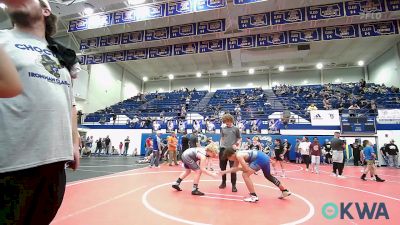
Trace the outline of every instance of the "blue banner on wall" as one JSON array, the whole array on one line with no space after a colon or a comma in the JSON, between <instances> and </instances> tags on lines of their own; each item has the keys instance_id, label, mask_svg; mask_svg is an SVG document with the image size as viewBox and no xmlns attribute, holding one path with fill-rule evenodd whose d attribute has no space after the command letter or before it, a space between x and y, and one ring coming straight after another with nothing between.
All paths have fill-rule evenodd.
<instances>
[{"instance_id":1,"label":"blue banner on wall","mask_svg":"<svg viewBox=\"0 0 400 225\"><path fill-rule=\"evenodd\" d=\"M310 29L294 31L290 31L288 32L289 36L289 43L294 43L292 44L301 43L306 43L314 41L321 41L322 39L322 32L321 28L314 28Z\"/></svg>"},{"instance_id":2,"label":"blue banner on wall","mask_svg":"<svg viewBox=\"0 0 400 225\"><path fill-rule=\"evenodd\" d=\"M261 47L266 46L273 46L284 45L288 44L288 37L287 32L279 32L281 33L265 34L261 34L257 35L257 46Z\"/></svg>"},{"instance_id":3,"label":"blue banner on wall","mask_svg":"<svg viewBox=\"0 0 400 225\"><path fill-rule=\"evenodd\" d=\"M222 8L226 7L226 0L197 0L195 8L196 12L203 11L211 10L215 9Z\"/></svg>"},{"instance_id":4,"label":"blue banner on wall","mask_svg":"<svg viewBox=\"0 0 400 225\"><path fill-rule=\"evenodd\" d=\"M199 52L201 53L210 52L221 51L225 51L226 49L226 39L216 39L218 40L201 41L200 43Z\"/></svg>"},{"instance_id":5,"label":"blue banner on wall","mask_svg":"<svg viewBox=\"0 0 400 225\"><path fill-rule=\"evenodd\" d=\"M80 64L85 65L86 63L86 55L79 55L78 57L77 55Z\"/></svg>"},{"instance_id":6,"label":"blue banner on wall","mask_svg":"<svg viewBox=\"0 0 400 225\"><path fill-rule=\"evenodd\" d=\"M390 35L399 34L399 29L397 25L397 21L385 21L383 22L376 22L372 23L360 24L360 32L362 37L369 37L386 35Z\"/></svg>"},{"instance_id":7,"label":"blue banner on wall","mask_svg":"<svg viewBox=\"0 0 400 225\"><path fill-rule=\"evenodd\" d=\"M116 24L123 24L138 21L148 20L151 19L160 18L164 16L165 15L166 5L165 3L161 4L157 4L141 6L134 8L122 11L115 12L114 15L114 19L113 23Z\"/></svg>"},{"instance_id":8,"label":"blue banner on wall","mask_svg":"<svg viewBox=\"0 0 400 225\"><path fill-rule=\"evenodd\" d=\"M302 22L306 21L306 12L305 8L300 8L296 9L293 9L281 11L276 11L271 13L271 21L272 25L284 24L288 24L293 23Z\"/></svg>"},{"instance_id":9,"label":"blue banner on wall","mask_svg":"<svg viewBox=\"0 0 400 225\"><path fill-rule=\"evenodd\" d=\"M198 35L205 34L213 33L217 32L221 32L225 31L225 19L220 19L218 20L217 20L201 22L198 23L198 29L197 33Z\"/></svg>"},{"instance_id":10,"label":"blue banner on wall","mask_svg":"<svg viewBox=\"0 0 400 225\"><path fill-rule=\"evenodd\" d=\"M170 27L170 38L183 37L187 36L191 36L196 35L196 30L197 24L195 23L190 23L192 24L187 24L174 26Z\"/></svg>"},{"instance_id":11,"label":"blue banner on wall","mask_svg":"<svg viewBox=\"0 0 400 225\"><path fill-rule=\"evenodd\" d=\"M359 37L359 29L358 25L346 25L342 26L328 27L323 28L323 40L338 40L342 39L355 38Z\"/></svg>"},{"instance_id":12,"label":"blue banner on wall","mask_svg":"<svg viewBox=\"0 0 400 225\"><path fill-rule=\"evenodd\" d=\"M68 32L73 32L99 28L104 27L111 26L112 24L113 14L111 13L107 13L105 14L101 14L95 15L88 17L70 21L69 24L69 28Z\"/></svg>"},{"instance_id":13,"label":"blue banner on wall","mask_svg":"<svg viewBox=\"0 0 400 225\"><path fill-rule=\"evenodd\" d=\"M99 43L100 47L107 46L120 45L121 43L121 34L116 34L114 35L104 36L100 37Z\"/></svg>"},{"instance_id":14,"label":"blue banner on wall","mask_svg":"<svg viewBox=\"0 0 400 225\"><path fill-rule=\"evenodd\" d=\"M308 20L318 20L336 18L345 16L343 3L336 3L334 4L325 5L319 6L313 6L307 7L307 16Z\"/></svg>"},{"instance_id":15,"label":"blue banner on wall","mask_svg":"<svg viewBox=\"0 0 400 225\"><path fill-rule=\"evenodd\" d=\"M258 27L262 27L269 26L270 24L270 13L261 13L263 14L259 14L240 16L238 17L239 29L254 28Z\"/></svg>"},{"instance_id":16,"label":"blue banner on wall","mask_svg":"<svg viewBox=\"0 0 400 225\"><path fill-rule=\"evenodd\" d=\"M195 43L178 44L174 45L174 55L185 55L198 53L198 42L193 42Z\"/></svg>"},{"instance_id":17,"label":"blue banner on wall","mask_svg":"<svg viewBox=\"0 0 400 225\"><path fill-rule=\"evenodd\" d=\"M386 3L387 1L387 6L389 11L396 11L400 10L400 0L387 0Z\"/></svg>"},{"instance_id":18,"label":"blue banner on wall","mask_svg":"<svg viewBox=\"0 0 400 225\"><path fill-rule=\"evenodd\" d=\"M105 53L105 61L106 63L113 62L118 62L125 61L125 51L117 51L113 52Z\"/></svg>"},{"instance_id":19,"label":"blue banner on wall","mask_svg":"<svg viewBox=\"0 0 400 225\"><path fill-rule=\"evenodd\" d=\"M146 30L145 33L145 41L151 41L167 39L169 38L169 28L167 27L163 27L165 28L161 28L150 30Z\"/></svg>"},{"instance_id":20,"label":"blue banner on wall","mask_svg":"<svg viewBox=\"0 0 400 225\"><path fill-rule=\"evenodd\" d=\"M172 46L171 45L167 46L155 47L149 48L149 58L154 58L167 57L172 55Z\"/></svg>"},{"instance_id":21,"label":"blue banner on wall","mask_svg":"<svg viewBox=\"0 0 400 225\"><path fill-rule=\"evenodd\" d=\"M264 0L234 0L234 4L239 5L253 3L266 1Z\"/></svg>"},{"instance_id":22,"label":"blue banner on wall","mask_svg":"<svg viewBox=\"0 0 400 225\"><path fill-rule=\"evenodd\" d=\"M346 15L349 16L361 15L371 13L377 13L384 12L385 10L385 4L384 0L355 0L351 1L345 2L345 7Z\"/></svg>"},{"instance_id":23,"label":"blue banner on wall","mask_svg":"<svg viewBox=\"0 0 400 225\"><path fill-rule=\"evenodd\" d=\"M148 57L148 49L135 49L133 50L127 50L125 54L126 54L126 61L135 60L147 59Z\"/></svg>"},{"instance_id":24,"label":"blue banner on wall","mask_svg":"<svg viewBox=\"0 0 400 225\"><path fill-rule=\"evenodd\" d=\"M134 43L143 42L144 38L144 31L133 31L135 32L123 33L121 36L121 44L129 44Z\"/></svg>"},{"instance_id":25,"label":"blue banner on wall","mask_svg":"<svg viewBox=\"0 0 400 225\"><path fill-rule=\"evenodd\" d=\"M86 39L81 40L80 46L80 50L84 50L92 48L97 48L98 46L98 38L94 37L96 38L92 38Z\"/></svg>"},{"instance_id":26,"label":"blue banner on wall","mask_svg":"<svg viewBox=\"0 0 400 225\"><path fill-rule=\"evenodd\" d=\"M104 54L95 54L93 55L87 55L86 58L86 64L88 65L95 64L99 64L104 63Z\"/></svg>"},{"instance_id":27,"label":"blue banner on wall","mask_svg":"<svg viewBox=\"0 0 400 225\"><path fill-rule=\"evenodd\" d=\"M252 36L245 36L241 37L229 38L227 40L228 50L238 49L245 48L252 48L256 46L256 36L254 35L250 35Z\"/></svg>"},{"instance_id":28,"label":"blue banner on wall","mask_svg":"<svg viewBox=\"0 0 400 225\"><path fill-rule=\"evenodd\" d=\"M166 15L169 16L185 14L194 12L195 8L195 2L192 0L181 0L183 1L171 2L167 3L167 8Z\"/></svg>"}]
</instances>

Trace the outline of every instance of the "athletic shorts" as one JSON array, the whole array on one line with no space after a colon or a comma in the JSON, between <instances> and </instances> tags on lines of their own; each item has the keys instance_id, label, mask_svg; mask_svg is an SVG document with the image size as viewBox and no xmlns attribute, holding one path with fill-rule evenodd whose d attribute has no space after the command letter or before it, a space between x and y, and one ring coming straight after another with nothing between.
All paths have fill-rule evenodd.
<instances>
[{"instance_id":1,"label":"athletic shorts","mask_svg":"<svg viewBox=\"0 0 400 225\"><path fill-rule=\"evenodd\" d=\"M301 153L300 152L296 152L296 158L301 158Z\"/></svg>"},{"instance_id":2,"label":"athletic shorts","mask_svg":"<svg viewBox=\"0 0 400 225\"><path fill-rule=\"evenodd\" d=\"M200 167L197 162L192 159L193 158L182 156L182 161L185 169L190 169L195 171L200 169Z\"/></svg>"},{"instance_id":3,"label":"athletic shorts","mask_svg":"<svg viewBox=\"0 0 400 225\"><path fill-rule=\"evenodd\" d=\"M259 171L261 169L263 172L265 176L269 174L270 174L270 159L268 155L262 152L258 151L257 154L256 159L251 162L250 163L249 167L255 171Z\"/></svg>"},{"instance_id":4,"label":"athletic shorts","mask_svg":"<svg viewBox=\"0 0 400 225\"><path fill-rule=\"evenodd\" d=\"M366 160L366 164L369 166L370 165L375 165L375 161L373 160Z\"/></svg>"},{"instance_id":5,"label":"athletic shorts","mask_svg":"<svg viewBox=\"0 0 400 225\"><path fill-rule=\"evenodd\" d=\"M281 157L277 156L276 156L273 158L277 161L283 161L283 159Z\"/></svg>"}]
</instances>

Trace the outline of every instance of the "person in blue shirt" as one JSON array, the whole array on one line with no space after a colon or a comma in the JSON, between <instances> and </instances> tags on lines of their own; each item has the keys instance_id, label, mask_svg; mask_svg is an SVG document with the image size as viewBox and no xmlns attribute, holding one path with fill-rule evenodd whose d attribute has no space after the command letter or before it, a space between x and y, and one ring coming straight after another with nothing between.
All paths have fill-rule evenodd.
<instances>
[{"instance_id":1,"label":"person in blue shirt","mask_svg":"<svg viewBox=\"0 0 400 225\"><path fill-rule=\"evenodd\" d=\"M375 163L376 155L371 142L367 140L364 140L363 143L363 156L367 164L367 168L364 171L361 177L362 180L366 181L366 176L369 171L371 175L371 176L375 176L375 180L378 182L383 182L386 180L381 179L376 173L377 168L376 167Z\"/></svg>"},{"instance_id":2,"label":"person in blue shirt","mask_svg":"<svg viewBox=\"0 0 400 225\"><path fill-rule=\"evenodd\" d=\"M150 167L156 166L156 168L159 168L160 152L162 150L161 147L161 132L157 131L157 133L153 136L152 141L153 144L152 153L153 158L152 156Z\"/></svg>"}]
</instances>

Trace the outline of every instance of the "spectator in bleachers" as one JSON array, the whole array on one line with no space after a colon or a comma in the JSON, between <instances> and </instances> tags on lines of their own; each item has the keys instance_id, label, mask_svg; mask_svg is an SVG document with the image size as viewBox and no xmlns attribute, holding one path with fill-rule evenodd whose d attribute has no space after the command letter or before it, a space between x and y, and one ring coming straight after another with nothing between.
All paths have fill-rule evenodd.
<instances>
[{"instance_id":1,"label":"spectator in bleachers","mask_svg":"<svg viewBox=\"0 0 400 225\"><path fill-rule=\"evenodd\" d=\"M357 104L358 103L355 103L351 105L348 109L349 109L349 113L350 117L352 117L356 116L356 112L361 109L360 108Z\"/></svg>"},{"instance_id":2,"label":"spectator in bleachers","mask_svg":"<svg viewBox=\"0 0 400 225\"><path fill-rule=\"evenodd\" d=\"M306 110L307 110L307 114L310 115L310 112L315 110L319 110L318 109L313 102L310 106L308 106Z\"/></svg>"}]
</instances>

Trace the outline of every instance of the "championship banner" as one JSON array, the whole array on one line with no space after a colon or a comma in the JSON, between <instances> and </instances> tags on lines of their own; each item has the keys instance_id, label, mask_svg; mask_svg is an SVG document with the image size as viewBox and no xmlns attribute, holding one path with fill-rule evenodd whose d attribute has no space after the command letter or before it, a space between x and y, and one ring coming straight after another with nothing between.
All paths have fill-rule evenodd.
<instances>
[{"instance_id":1,"label":"championship banner","mask_svg":"<svg viewBox=\"0 0 400 225\"><path fill-rule=\"evenodd\" d=\"M196 12L205 11L221 8L227 7L226 6L226 0L193 0L197 3L196 4L195 8Z\"/></svg>"},{"instance_id":2,"label":"championship banner","mask_svg":"<svg viewBox=\"0 0 400 225\"><path fill-rule=\"evenodd\" d=\"M160 121L155 120L154 122L153 120L152 127L152 131L155 132L160 131L162 122Z\"/></svg>"},{"instance_id":3,"label":"championship banner","mask_svg":"<svg viewBox=\"0 0 400 225\"><path fill-rule=\"evenodd\" d=\"M156 4L141 6L134 8L122 11L119 11L114 13L114 17L113 24L124 24L139 21L147 20L164 17L166 9L166 4L164 3L162 4Z\"/></svg>"},{"instance_id":4,"label":"championship banner","mask_svg":"<svg viewBox=\"0 0 400 225\"><path fill-rule=\"evenodd\" d=\"M310 111L311 118L311 122L312 126L339 126L341 125L340 121L339 112L338 110L312 110L314 111Z\"/></svg>"},{"instance_id":5,"label":"championship banner","mask_svg":"<svg viewBox=\"0 0 400 225\"><path fill-rule=\"evenodd\" d=\"M149 58L154 58L167 57L172 55L172 46L171 45L167 46L155 47L149 48Z\"/></svg>"},{"instance_id":6,"label":"championship banner","mask_svg":"<svg viewBox=\"0 0 400 225\"><path fill-rule=\"evenodd\" d=\"M171 133L175 131L175 124L173 120L168 120L167 123L166 129L166 133Z\"/></svg>"},{"instance_id":7,"label":"championship banner","mask_svg":"<svg viewBox=\"0 0 400 225\"><path fill-rule=\"evenodd\" d=\"M216 130L215 125L213 121L206 120L206 130L205 128L206 133L208 133L212 134L216 132Z\"/></svg>"},{"instance_id":8,"label":"championship banner","mask_svg":"<svg viewBox=\"0 0 400 225\"><path fill-rule=\"evenodd\" d=\"M355 0L351 1L345 2L345 7L346 15L349 16L363 15L371 13L376 13L385 12L385 4L384 0Z\"/></svg>"},{"instance_id":9,"label":"championship banner","mask_svg":"<svg viewBox=\"0 0 400 225\"><path fill-rule=\"evenodd\" d=\"M251 36L238 37L232 38L228 38L227 40L228 46L228 50L238 49L245 48L252 48L256 46L256 37L255 35L251 35Z\"/></svg>"},{"instance_id":10,"label":"championship banner","mask_svg":"<svg viewBox=\"0 0 400 225\"><path fill-rule=\"evenodd\" d=\"M90 39L85 39L81 40L80 46L80 50L86 50L92 48L97 48L98 46L98 38L88 38Z\"/></svg>"},{"instance_id":11,"label":"championship banner","mask_svg":"<svg viewBox=\"0 0 400 225\"><path fill-rule=\"evenodd\" d=\"M183 1L172 2L168 2L167 5L167 9L166 14L167 16L171 16L185 14L191 13L195 11L195 1L191 0L181 0Z\"/></svg>"},{"instance_id":12,"label":"championship banner","mask_svg":"<svg viewBox=\"0 0 400 225\"><path fill-rule=\"evenodd\" d=\"M132 50L127 50L125 54L126 56L125 62L126 61L136 60L147 59L148 57L148 49L136 49Z\"/></svg>"},{"instance_id":13,"label":"championship banner","mask_svg":"<svg viewBox=\"0 0 400 225\"><path fill-rule=\"evenodd\" d=\"M135 31L133 32L123 33L121 36L121 44L130 44L134 43L143 42L144 38L144 31Z\"/></svg>"},{"instance_id":14,"label":"championship banner","mask_svg":"<svg viewBox=\"0 0 400 225\"><path fill-rule=\"evenodd\" d=\"M198 35L205 34L220 32L226 31L225 30L225 19L221 19L219 20L207 21L198 23L198 29L197 33Z\"/></svg>"},{"instance_id":15,"label":"championship banner","mask_svg":"<svg viewBox=\"0 0 400 225\"><path fill-rule=\"evenodd\" d=\"M248 4L253 3L266 1L264 0L234 0L234 4L237 5Z\"/></svg>"},{"instance_id":16,"label":"championship banner","mask_svg":"<svg viewBox=\"0 0 400 225\"><path fill-rule=\"evenodd\" d=\"M225 51L226 49L226 39L218 39L216 40L202 41L200 42L199 53L213 52L218 51Z\"/></svg>"},{"instance_id":17,"label":"championship banner","mask_svg":"<svg viewBox=\"0 0 400 225\"><path fill-rule=\"evenodd\" d=\"M287 32L279 32L281 33L265 34L261 34L257 35L257 45L258 47L271 46L275 46L284 45L288 44L288 37Z\"/></svg>"},{"instance_id":18,"label":"championship banner","mask_svg":"<svg viewBox=\"0 0 400 225\"><path fill-rule=\"evenodd\" d=\"M281 123L279 119L269 119L268 124L268 134L280 134L280 125Z\"/></svg>"},{"instance_id":19,"label":"championship banner","mask_svg":"<svg viewBox=\"0 0 400 225\"><path fill-rule=\"evenodd\" d=\"M115 51L117 52L113 52L105 53L105 61L106 63L113 62L118 62L125 61L125 51Z\"/></svg>"},{"instance_id":20,"label":"championship banner","mask_svg":"<svg viewBox=\"0 0 400 225\"><path fill-rule=\"evenodd\" d=\"M295 9L280 11L271 12L271 24L274 25L287 24L301 22L305 22L306 20L306 9L304 8L297 8L299 9Z\"/></svg>"},{"instance_id":21,"label":"championship banner","mask_svg":"<svg viewBox=\"0 0 400 225\"><path fill-rule=\"evenodd\" d=\"M302 30L294 31L290 31L288 32L289 38L289 43L295 44L300 43L306 43L314 41L321 41L322 39L322 32L321 28L313 28L311 29Z\"/></svg>"},{"instance_id":22,"label":"championship banner","mask_svg":"<svg viewBox=\"0 0 400 225\"><path fill-rule=\"evenodd\" d=\"M196 35L196 31L197 25L196 23L190 23L192 24L187 24L174 26L170 27L170 38L175 38L179 37L192 36Z\"/></svg>"},{"instance_id":23,"label":"championship banner","mask_svg":"<svg viewBox=\"0 0 400 225\"><path fill-rule=\"evenodd\" d=\"M356 38L360 36L359 33L359 26L357 25L345 25L343 26L329 27L325 27L321 30L323 30L323 40L336 40L352 38Z\"/></svg>"},{"instance_id":24,"label":"championship banner","mask_svg":"<svg viewBox=\"0 0 400 225\"><path fill-rule=\"evenodd\" d=\"M185 55L194 54L198 53L198 42L193 42L195 43L178 44L174 45L174 55Z\"/></svg>"},{"instance_id":25,"label":"championship banner","mask_svg":"<svg viewBox=\"0 0 400 225\"><path fill-rule=\"evenodd\" d=\"M319 20L335 18L344 17L345 15L343 2L340 3L337 3L333 4L318 6L311 6L306 8L308 20L312 21L313 20Z\"/></svg>"},{"instance_id":26,"label":"championship banner","mask_svg":"<svg viewBox=\"0 0 400 225\"><path fill-rule=\"evenodd\" d=\"M78 56L77 56L79 60L79 63L82 65L86 65L86 55L80 55Z\"/></svg>"},{"instance_id":27,"label":"championship banner","mask_svg":"<svg viewBox=\"0 0 400 225\"><path fill-rule=\"evenodd\" d=\"M182 120L181 119L178 123L178 132L176 133L182 134L186 133L186 121Z\"/></svg>"},{"instance_id":28,"label":"championship banner","mask_svg":"<svg viewBox=\"0 0 400 225\"><path fill-rule=\"evenodd\" d=\"M86 64L88 65L95 64L99 64L104 63L104 54L95 54L93 55L87 55L86 58Z\"/></svg>"},{"instance_id":29,"label":"championship banner","mask_svg":"<svg viewBox=\"0 0 400 225\"><path fill-rule=\"evenodd\" d=\"M261 27L265 27L270 25L270 14L269 12L267 13L257 14L251 15L239 16L238 19L239 29L244 29Z\"/></svg>"},{"instance_id":30,"label":"championship banner","mask_svg":"<svg viewBox=\"0 0 400 225\"><path fill-rule=\"evenodd\" d=\"M376 22L372 23L360 24L360 29L362 38L363 37L369 37L386 35L390 35L399 34L399 29L397 23L397 21L386 21L382 22Z\"/></svg>"},{"instance_id":31,"label":"championship banner","mask_svg":"<svg viewBox=\"0 0 400 225\"><path fill-rule=\"evenodd\" d=\"M194 131L198 131L196 132L201 133L202 129L201 126L202 128L202 123L201 121L193 120L192 125L192 130Z\"/></svg>"},{"instance_id":32,"label":"championship banner","mask_svg":"<svg viewBox=\"0 0 400 225\"><path fill-rule=\"evenodd\" d=\"M246 132L246 127L247 121L245 120L239 120L241 121L237 121L235 126L238 128L241 134L245 134Z\"/></svg>"},{"instance_id":33,"label":"championship banner","mask_svg":"<svg viewBox=\"0 0 400 225\"><path fill-rule=\"evenodd\" d=\"M260 134L261 132L261 128L260 126L262 122L263 121L256 119L252 120L251 120L249 124L249 129L251 134Z\"/></svg>"},{"instance_id":34,"label":"championship banner","mask_svg":"<svg viewBox=\"0 0 400 225\"><path fill-rule=\"evenodd\" d=\"M150 30L146 30L145 33L145 41L153 41L167 39L169 38L169 28L167 27L163 27L165 28L161 28Z\"/></svg>"},{"instance_id":35,"label":"championship banner","mask_svg":"<svg viewBox=\"0 0 400 225\"><path fill-rule=\"evenodd\" d=\"M376 119L379 124L400 124L400 109L396 109L380 110L378 108L378 115Z\"/></svg>"},{"instance_id":36,"label":"championship banner","mask_svg":"<svg viewBox=\"0 0 400 225\"><path fill-rule=\"evenodd\" d=\"M116 35L112 35L100 37L99 42L100 47L108 46L119 45L121 44L121 34L114 34Z\"/></svg>"},{"instance_id":37,"label":"championship banner","mask_svg":"<svg viewBox=\"0 0 400 225\"><path fill-rule=\"evenodd\" d=\"M396 11L400 10L400 0L386 0L387 6L389 11Z\"/></svg>"},{"instance_id":38,"label":"championship banner","mask_svg":"<svg viewBox=\"0 0 400 225\"><path fill-rule=\"evenodd\" d=\"M112 25L113 14L111 13L101 14L95 15L88 17L70 21L69 23L69 27L68 32L73 32L99 28L110 26Z\"/></svg>"}]
</instances>

